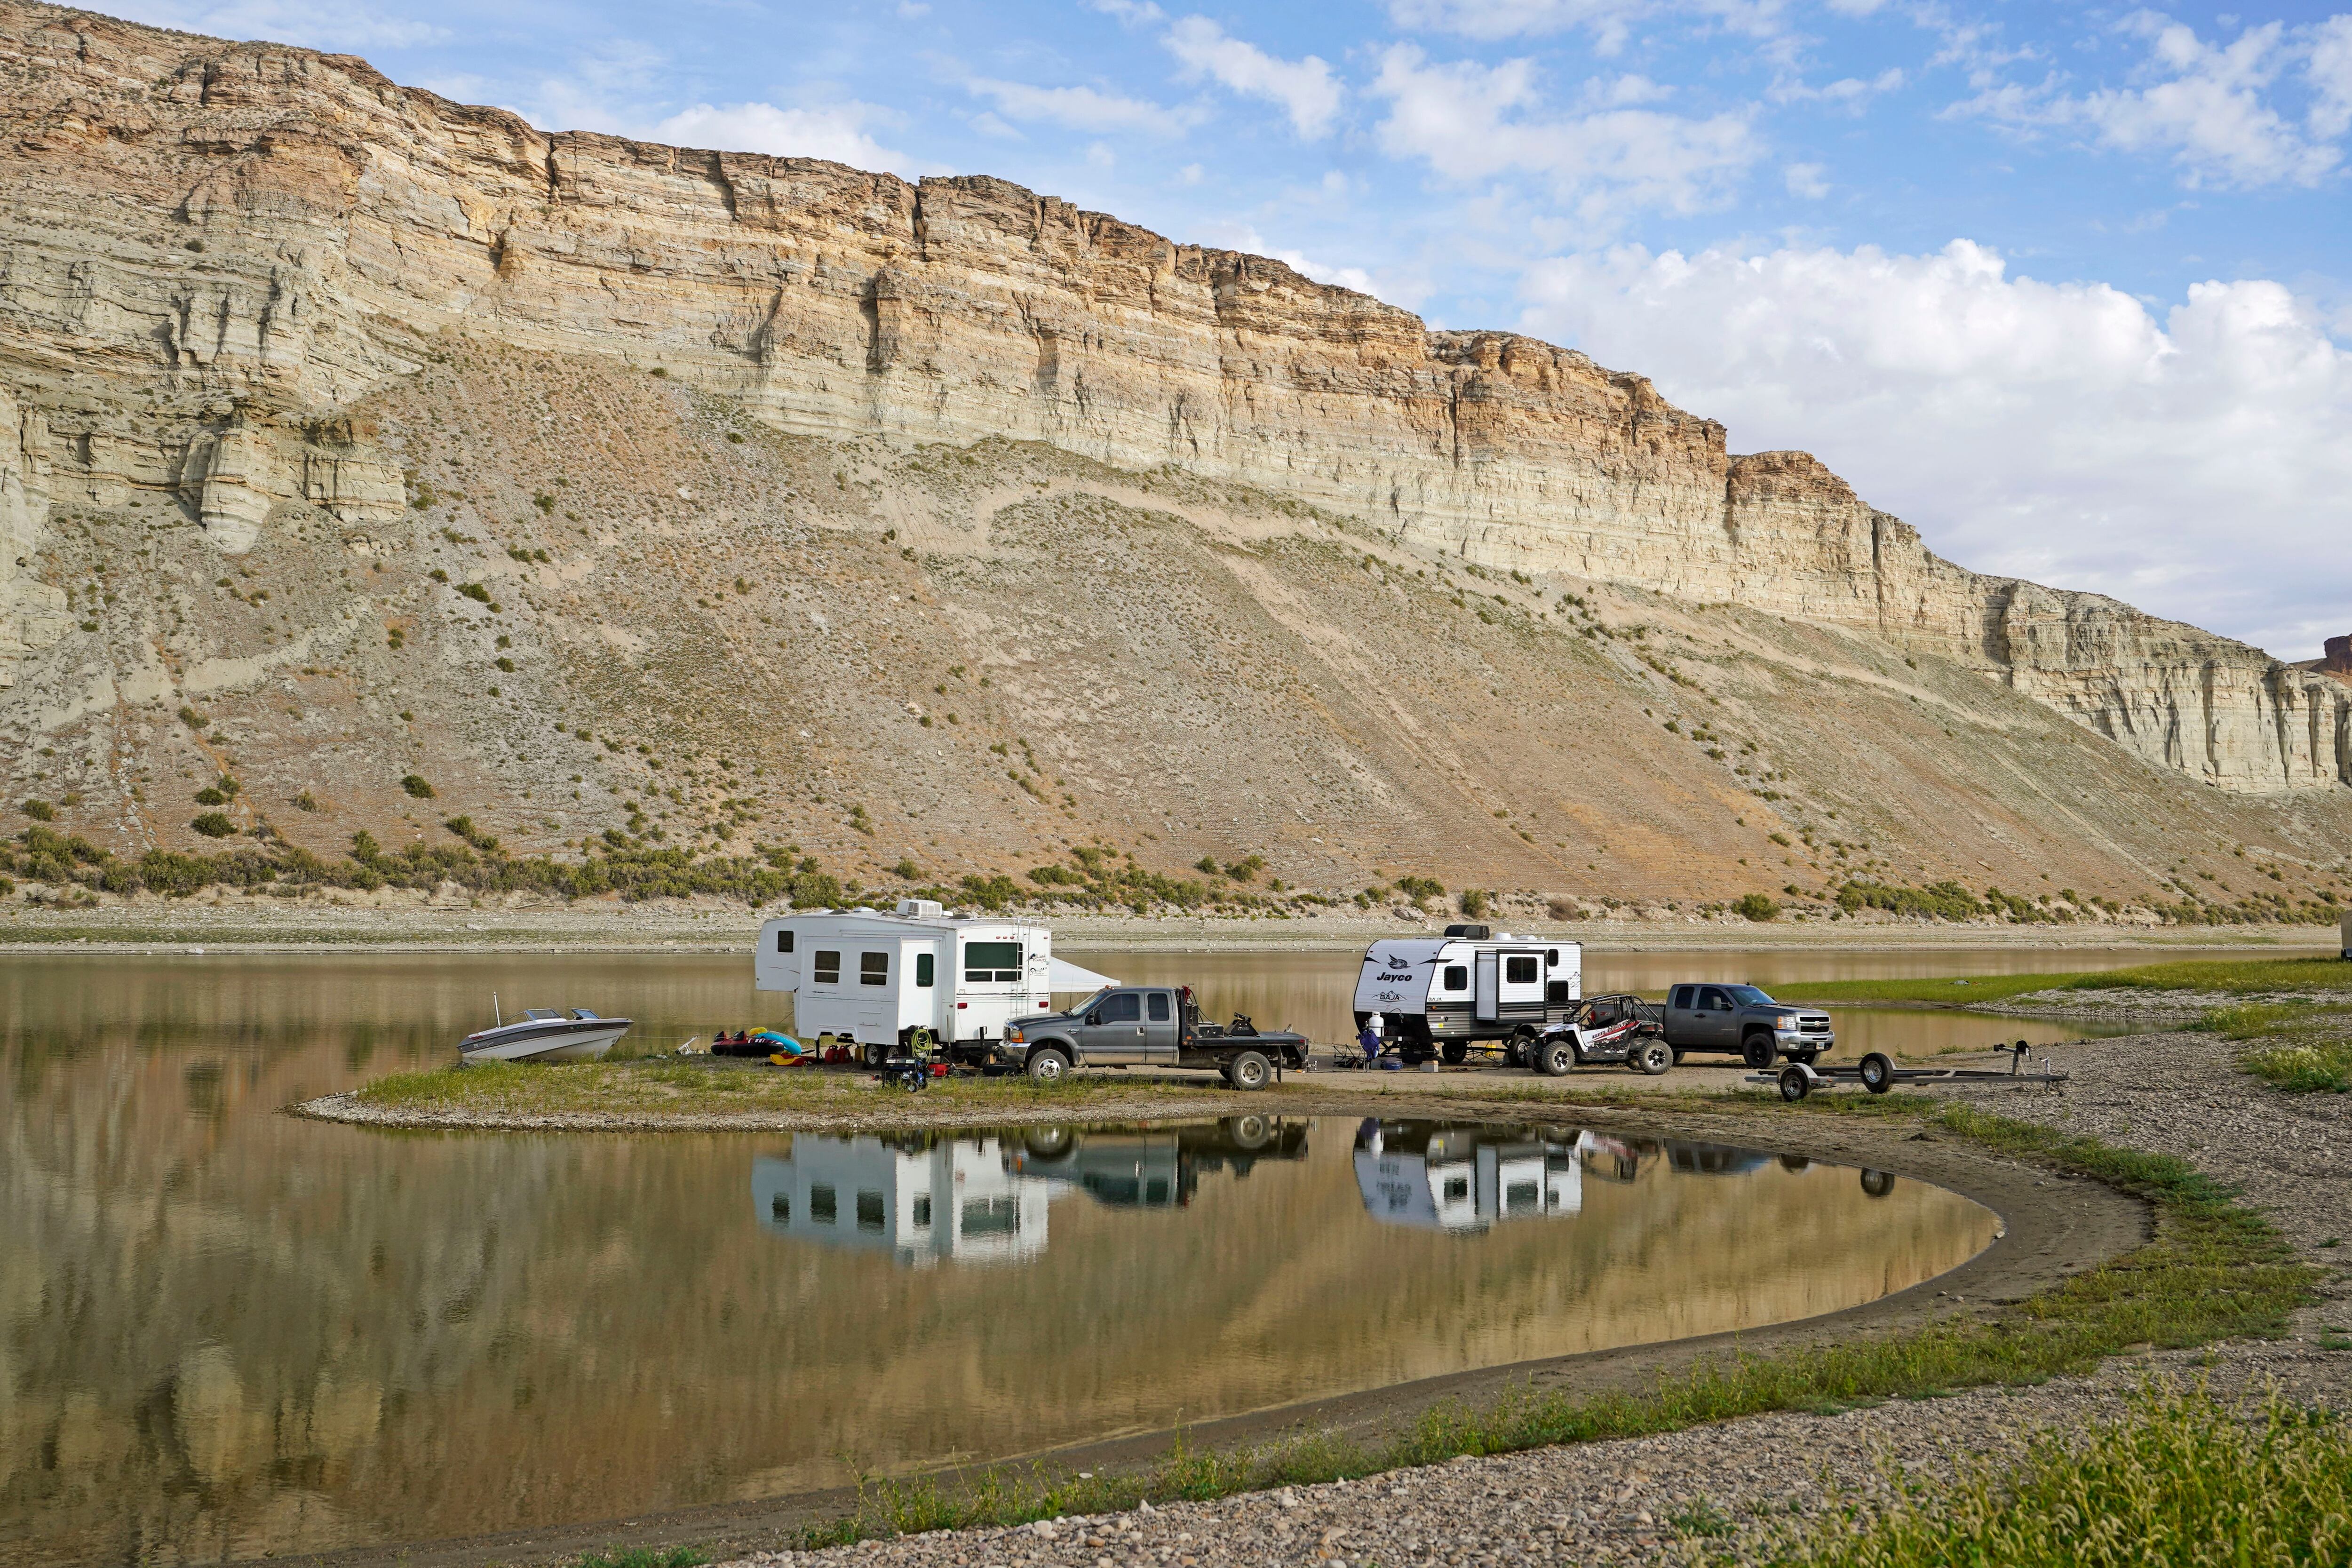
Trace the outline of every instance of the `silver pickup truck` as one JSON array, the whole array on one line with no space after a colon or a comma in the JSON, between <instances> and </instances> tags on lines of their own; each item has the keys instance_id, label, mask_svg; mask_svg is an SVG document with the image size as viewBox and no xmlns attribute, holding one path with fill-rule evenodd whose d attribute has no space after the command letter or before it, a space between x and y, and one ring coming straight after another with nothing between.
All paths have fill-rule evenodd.
<instances>
[{"instance_id":1,"label":"silver pickup truck","mask_svg":"<svg viewBox=\"0 0 2352 1568\"><path fill-rule=\"evenodd\" d=\"M1672 985L1664 1012L1664 1035L1676 1059L1690 1051L1737 1053L1751 1068L1766 1069L1780 1058L1809 1064L1834 1047L1834 1034L1827 1013L1778 1003L1760 988L1744 984L1689 983Z\"/></svg>"}]
</instances>

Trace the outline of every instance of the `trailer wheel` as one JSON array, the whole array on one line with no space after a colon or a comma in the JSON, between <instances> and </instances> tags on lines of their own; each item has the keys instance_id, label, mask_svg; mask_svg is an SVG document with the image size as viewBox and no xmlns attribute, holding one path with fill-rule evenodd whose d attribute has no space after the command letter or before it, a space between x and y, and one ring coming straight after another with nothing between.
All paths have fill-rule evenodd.
<instances>
[{"instance_id":1,"label":"trailer wheel","mask_svg":"<svg viewBox=\"0 0 2352 1568\"><path fill-rule=\"evenodd\" d=\"M1783 1068L1779 1077L1778 1083L1779 1091L1784 1101L1796 1102L1807 1098L1811 1086L1811 1075L1803 1067L1793 1064Z\"/></svg>"},{"instance_id":2,"label":"trailer wheel","mask_svg":"<svg viewBox=\"0 0 2352 1568\"><path fill-rule=\"evenodd\" d=\"M1645 1076L1659 1076L1666 1073L1673 1065L1673 1052L1661 1042L1651 1040L1638 1043L1630 1058L1630 1064Z\"/></svg>"},{"instance_id":3,"label":"trailer wheel","mask_svg":"<svg viewBox=\"0 0 2352 1568\"><path fill-rule=\"evenodd\" d=\"M1860 1173L1860 1185L1866 1195L1874 1198L1885 1196L1893 1190L1895 1179L1892 1173L1875 1170L1864 1169Z\"/></svg>"},{"instance_id":4,"label":"trailer wheel","mask_svg":"<svg viewBox=\"0 0 2352 1568\"><path fill-rule=\"evenodd\" d=\"M1749 1035L1743 1040L1742 1054L1744 1061L1750 1068L1759 1071L1769 1069L1778 1057L1778 1048L1770 1034L1759 1031Z\"/></svg>"},{"instance_id":5,"label":"trailer wheel","mask_svg":"<svg viewBox=\"0 0 2352 1568\"><path fill-rule=\"evenodd\" d=\"M1537 1065L1545 1075L1557 1078L1567 1076L1576 1064L1576 1055L1573 1047L1564 1040L1552 1042L1539 1047L1537 1057Z\"/></svg>"},{"instance_id":6,"label":"trailer wheel","mask_svg":"<svg viewBox=\"0 0 2352 1568\"><path fill-rule=\"evenodd\" d=\"M862 1048L865 1065L872 1068L879 1069L887 1058L889 1052L887 1045L878 1041L865 1045Z\"/></svg>"},{"instance_id":7,"label":"trailer wheel","mask_svg":"<svg viewBox=\"0 0 2352 1568\"><path fill-rule=\"evenodd\" d=\"M1864 1086L1873 1094L1887 1093L1894 1084L1894 1067L1890 1058L1883 1053L1874 1051L1865 1055L1859 1065L1859 1077Z\"/></svg>"},{"instance_id":8,"label":"trailer wheel","mask_svg":"<svg viewBox=\"0 0 2352 1568\"><path fill-rule=\"evenodd\" d=\"M1459 1066L1466 1060L1469 1048L1468 1043L1462 1041L1448 1041L1440 1048L1443 1058L1447 1065Z\"/></svg>"},{"instance_id":9,"label":"trailer wheel","mask_svg":"<svg viewBox=\"0 0 2352 1568\"><path fill-rule=\"evenodd\" d=\"M1249 1091L1262 1089L1272 1078L1272 1067L1267 1058L1255 1050L1238 1053L1230 1065L1228 1079L1236 1090Z\"/></svg>"},{"instance_id":10,"label":"trailer wheel","mask_svg":"<svg viewBox=\"0 0 2352 1568\"><path fill-rule=\"evenodd\" d=\"M1060 1050L1054 1048L1041 1048L1029 1053L1026 1065L1027 1076L1037 1082L1048 1084L1058 1083L1066 1078L1070 1068L1069 1059Z\"/></svg>"}]
</instances>

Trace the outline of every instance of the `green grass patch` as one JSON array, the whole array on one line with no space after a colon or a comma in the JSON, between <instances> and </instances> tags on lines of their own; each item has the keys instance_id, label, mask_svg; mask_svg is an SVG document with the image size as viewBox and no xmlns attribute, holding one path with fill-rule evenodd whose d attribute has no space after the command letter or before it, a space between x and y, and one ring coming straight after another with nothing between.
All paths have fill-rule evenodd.
<instances>
[{"instance_id":1,"label":"green grass patch","mask_svg":"<svg viewBox=\"0 0 2352 1568\"><path fill-rule=\"evenodd\" d=\"M2126 989L2217 993L2254 995L2299 993L2352 993L2352 963L2333 956L2291 959L2254 958L2158 963L2103 971L1979 976L1796 983L1770 989L1781 1000L1828 1003L1936 1003L1959 1006L1975 1005L2042 991Z\"/></svg>"},{"instance_id":2,"label":"green grass patch","mask_svg":"<svg viewBox=\"0 0 2352 1568\"><path fill-rule=\"evenodd\" d=\"M585 1113L682 1116L773 1111L836 1115L899 1110L910 1099L926 1109L968 1106L978 1118L995 1109L1068 1106L1075 1115L1110 1100L1190 1099L1222 1090L1222 1086L1074 1074L1048 1086L1020 1077L937 1079L918 1096L870 1082L868 1074L703 1058L656 1057L567 1064L478 1063L388 1075L355 1091L362 1105L427 1118L454 1111L501 1117Z\"/></svg>"},{"instance_id":3,"label":"green grass patch","mask_svg":"<svg viewBox=\"0 0 2352 1568\"><path fill-rule=\"evenodd\" d=\"M2125 1420L2095 1426L2079 1445L2044 1446L2015 1472L1979 1461L1952 1481L1908 1483L1895 1508L1872 1511L1857 1530L1852 1511L1789 1545L1776 1561L1806 1568L1940 1568L1952 1564L1999 1564L2008 1568L2200 1568L2222 1564L2334 1565L2352 1562L2352 1426L2327 1413L2294 1408L2273 1397L2259 1422L2244 1421L2209 1397L2153 1384L2140 1393Z\"/></svg>"},{"instance_id":4,"label":"green grass patch","mask_svg":"<svg viewBox=\"0 0 2352 1568\"><path fill-rule=\"evenodd\" d=\"M1990 1384L2030 1384L2084 1370L2128 1347L2195 1345L2238 1335L2274 1335L2310 1297L2317 1271L2297 1261L2265 1218L2234 1203L2234 1192L2184 1162L1990 1115L1963 1105L1937 1104L1927 1120L1983 1147L2086 1175L2148 1199L2160 1216L2155 1241L1983 1320L1957 1321L1786 1354L1713 1358L1641 1392L1580 1396L1524 1391L1487 1406L1441 1405L1382 1445L1369 1447L1317 1432L1259 1447L1201 1450L1181 1442L1160 1464L1141 1472L1078 1478L998 1468L960 1477L867 1480L856 1512L807 1536L810 1546L938 1529L1018 1524L1034 1519L1124 1510L1145 1500L1206 1499L1286 1485L1318 1483L1447 1459L1562 1443L1644 1436L1778 1410L1827 1410ZM1858 1114L1895 1114L1883 1105Z\"/></svg>"},{"instance_id":5,"label":"green grass patch","mask_svg":"<svg viewBox=\"0 0 2352 1568\"><path fill-rule=\"evenodd\" d=\"M2288 1092L2352 1092L2352 1032L2347 1032L2347 1021L2352 1021L2352 1006L2296 1002L2237 1004L2208 1010L2195 1026L2237 1042L2262 1041L2262 1045L2240 1057L2240 1067Z\"/></svg>"},{"instance_id":6,"label":"green grass patch","mask_svg":"<svg viewBox=\"0 0 2352 1568\"><path fill-rule=\"evenodd\" d=\"M586 1554L576 1560L574 1568L697 1568L711 1560L699 1550L691 1546L677 1546L664 1549L636 1548Z\"/></svg>"}]
</instances>

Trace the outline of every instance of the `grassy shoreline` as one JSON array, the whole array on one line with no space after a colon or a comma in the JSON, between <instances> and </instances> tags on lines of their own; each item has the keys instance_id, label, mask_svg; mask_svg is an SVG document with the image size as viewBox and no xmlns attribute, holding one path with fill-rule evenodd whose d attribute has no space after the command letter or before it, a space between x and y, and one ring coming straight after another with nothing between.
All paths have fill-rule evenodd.
<instances>
[{"instance_id":1,"label":"grassy shoreline","mask_svg":"<svg viewBox=\"0 0 2352 1568\"><path fill-rule=\"evenodd\" d=\"M2194 992L2243 996L2304 993L2352 993L2352 963L2333 956L2285 958L2252 957L2167 962L2105 970L1981 976L1791 983L1774 990L1781 1000L1830 1004L1909 1005L1973 1007L2042 992L2093 991Z\"/></svg>"},{"instance_id":2,"label":"grassy shoreline","mask_svg":"<svg viewBox=\"0 0 2352 1568\"><path fill-rule=\"evenodd\" d=\"M1437 1407L1382 1447L1368 1447L1320 1435L1229 1451L1196 1451L1180 1444L1160 1463L1136 1473L1055 1477L1040 1467L864 1484L854 1511L803 1536L808 1548L934 1530L1012 1526L1044 1518L1129 1510L1142 1501L1198 1500L1556 1444L1649 1436L1771 1411L1824 1410L1983 1385L2028 1384L2086 1371L2125 1349L2193 1347L2240 1335L2275 1336L2292 1311L2311 1300L2319 1271L2297 1260L2268 1220L2236 1202L2234 1191L2174 1157L2144 1153L1949 1104L1921 1114L1916 1100L1833 1102L1814 1112L1918 1119L1988 1151L2097 1180L2148 1201L2157 1215L2157 1236L2144 1247L1992 1314L1800 1352L1711 1360L1645 1394L1521 1396L1480 1408L1459 1405Z\"/></svg>"}]
</instances>

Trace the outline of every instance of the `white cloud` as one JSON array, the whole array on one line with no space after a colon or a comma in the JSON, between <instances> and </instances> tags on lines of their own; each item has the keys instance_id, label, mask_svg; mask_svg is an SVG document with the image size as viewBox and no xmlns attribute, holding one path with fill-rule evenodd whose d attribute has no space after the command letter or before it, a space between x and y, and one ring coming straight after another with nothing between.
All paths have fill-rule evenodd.
<instances>
[{"instance_id":1,"label":"white cloud","mask_svg":"<svg viewBox=\"0 0 2352 1568\"><path fill-rule=\"evenodd\" d=\"M1089 8L1114 17L1129 26L1150 25L1164 20L1165 13L1156 5L1147 0L1086 0Z\"/></svg>"},{"instance_id":2,"label":"white cloud","mask_svg":"<svg viewBox=\"0 0 2352 1568\"><path fill-rule=\"evenodd\" d=\"M107 5L108 12L132 21L235 39L261 39L337 52L421 47L444 42L452 36L446 28L348 0L227 0L220 5L126 2Z\"/></svg>"},{"instance_id":3,"label":"white cloud","mask_svg":"<svg viewBox=\"0 0 2352 1568\"><path fill-rule=\"evenodd\" d=\"M1044 88L1016 82L974 78L964 83L970 91L993 100L999 111L1010 120L1048 122L1087 133L1136 132L1165 137L1180 137L1203 118L1196 109L1175 109L1083 86Z\"/></svg>"},{"instance_id":4,"label":"white cloud","mask_svg":"<svg viewBox=\"0 0 2352 1568\"><path fill-rule=\"evenodd\" d=\"M2342 153L2326 139L2340 132L2329 91L2339 66L2335 52L2345 35L2335 18L2319 32L2289 36L2279 22L2245 29L2228 46L2208 45L2187 26L2142 11L2126 19L2123 28L2147 43L2147 57L2134 74L2144 85L2068 94L2054 73L2036 86L1984 81L1977 97L1953 106L1952 113L1979 115L2019 130L2077 127L2108 148L2129 153L2169 152L2189 185L2315 184L2339 164ZM2318 94L2307 134L2265 100L2280 75L2300 59L2311 73ZM2340 68L2352 77L2352 59Z\"/></svg>"},{"instance_id":5,"label":"white cloud","mask_svg":"<svg viewBox=\"0 0 2352 1568\"><path fill-rule=\"evenodd\" d=\"M1830 187L1823 176L1825 166L1815 163L1800 163L1787 165L1783 171L1785 185L1790 194L1803 199L1818 200L1828 196Z\"/></svg>"},{"instance_id":6,"label":"white cloud","mask_svg":"<svg viewBox=\"0 0 2352 1568\"><path fill-rule=\"evenodd\" d=\"M646 133L651 140L685 146L827 160L866 170L889 170L912 177L930 168L877 142L865 127L884 112L868 104L851 102L808 108L785 108L761 101L716 107L699 103L653 124Z\"/></svg>"},{"instance_id":7,"label":"white cloud","mask_svg":"<svg viewBox=\"0 0 2352 1568\"><path fill-rule=\"evenodd\" d=\"M2337 139L2352 129L2352 15L2333 16L2311 30L2309 50L2305 62L2305 75L2315 98L2308 119L2311 135L2322 139Z\"/></svg>"},{"instance_id":8,"label":"white cloud","mask_svg":"<svg viewBox=\"0 0 2352 1568\"><path fill-rule=\"evenodd\" d=\"M1327 133L1341 105L1342 89L1325 60L1311 55L1293 63L1270 56L1252 45L1226 35L1217 24L1203 16L1191 16L1175 22L1162 41L1193 76L1207 75L1234 92L1281 104L1300 137L1314 141Z\"/></svg>"},{"instance_id":9,"label":"white cloud","mask_svg":"<svg viewBox=\"0 0 2352 1568\"><path fill-rule=\"evenodd\" d=\"M1908 79L1901 68L1889 68L1870 79L1846 77L1817 88L1794 79L1775 81L1769 94L1777 102L1814 102L1845 108L1859 113L1874 97L1901 89Z\"/></svg>"},{"instance_id":10,"label":"white cloud","mask_svg":"<svg viewBox=\"0 0 2352 1568\"><path fill-rule=\"evenodd\" d=\"M1636 23L1656 17L1685 16L1751 37L1772 37L1784 33L1787 6L1780 0L1390 0L1389 12L1398 27L1449 32L1482 40L1547 35L1581 29L1591 35L1599 53L1612 56L1622 48Z\"/></svg>"},{"instance_id":11,"label":"white cloud","mask_svg":"<svg viewBox=\"0 0 2352 1568\"><path fill-rule=\"evenodd\" d=\"M1334 265L1307 257L1303 252L1273 245L1253 226L1212 221L1203 227L1209 237L1227 248L1278 260L1309 279L1384 298L1370 272L1359 267Z\"/></svg>"},{"instance_id":12,"label":"white cloud","mask_svg":"<svg viewBox=\"0 0 2352 1568\"><path fill-rule=\"evenodd\" d=\"M2315 655L2320 637L2351 630L2352 559L2343 548L2342 498L2352 489L2352 359L2308 302L2273 280L2200 283L2160 313L2105 283L2049 283L2011 275L1998 253L1961 239L1931 255L1788 248L1764 255L1650 253L1637 247L1555 260L1528 274L1526 328L1581 346L1603 363L1642 370L1680 405L1728 424L1733 449L1809 448L1853 482L1867 500L1919 526L1933 549L1970 567L2101 592L2300 658Z\"/></svg>"},{"instance_id":13,"label":"white cloud","mask_svg":"<svg viewBox=\"0 0 2352 1568\"><path fill-rule=\"evenodd\" d=\"M1391 156L1422 158L1447 179L1472 183L1517 171L1547 178L1563 197L1577 200L1582 217L1594 221L1627 206L1649 206L1687 215L1713 205L1763 152L1745 115L1727 113L1699 119L1628 107L1547 116L1539 100L1531 61L1515 59L1491 68L1470 61L1432 66L1416 47L1400 44L1385 51L1372 92L1390 101L1390 113L1377 130L1381 145Z\"/></svg>"}]
</instances>

